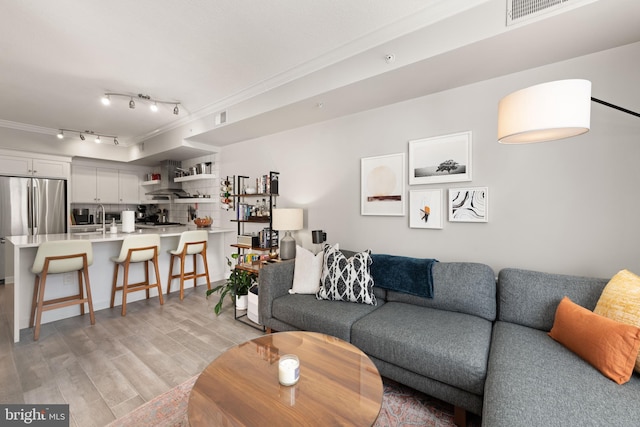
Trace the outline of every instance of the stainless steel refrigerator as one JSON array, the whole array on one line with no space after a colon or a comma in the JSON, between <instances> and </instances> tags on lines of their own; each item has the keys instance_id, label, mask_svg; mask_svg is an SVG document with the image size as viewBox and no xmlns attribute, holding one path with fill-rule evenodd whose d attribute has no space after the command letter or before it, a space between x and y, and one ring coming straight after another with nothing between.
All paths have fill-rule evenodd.
<instances>
[{"instance_id":1,"label":"stainless steel refrigerator","mask_svg":"<svg viewBox=\"0 0 640 427\"><path fill-rule=\"evenodd\" d=\"M67 223L66 204L66 180L0 176L0 284L5 282L5 249L7 245L5 241L5 236L22 235L32 235L65 233Z\"/></svg>"}]
</instances>

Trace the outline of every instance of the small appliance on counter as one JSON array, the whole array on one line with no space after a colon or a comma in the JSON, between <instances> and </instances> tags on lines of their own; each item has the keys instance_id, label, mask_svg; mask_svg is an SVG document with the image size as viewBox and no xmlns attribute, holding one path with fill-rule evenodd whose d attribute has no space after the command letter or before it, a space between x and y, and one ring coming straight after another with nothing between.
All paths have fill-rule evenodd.
<instances>
[{"instance_id":1,"label":"small appliance on counter","mask_svg":"<svg viewBox=\"0 0 640 427\"><path fill-rule=\"evenodd\" d=\"M73 224L78 225L84 225L91 224L93 216L89 214L89 209L72 209Z\"/></svg>"}]
</instances>

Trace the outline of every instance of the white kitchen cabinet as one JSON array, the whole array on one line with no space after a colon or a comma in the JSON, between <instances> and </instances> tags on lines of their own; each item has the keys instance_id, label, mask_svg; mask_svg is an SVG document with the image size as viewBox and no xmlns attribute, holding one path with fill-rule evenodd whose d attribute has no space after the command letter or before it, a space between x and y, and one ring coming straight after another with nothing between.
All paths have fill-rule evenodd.
<instances>
[{"instance_id":1,"label":"white kitchen cabinet","mask_svg":"<svg viewBox=\"0 0 640 427\"><path fill-rule=\"evenodd\" d=\"M57 178L68 179L69 175L69 163L61 161L15 156L0 156L0 170L3 174L10 175L32 176L39 177Z\"/></svg>"},{"instance_id":2,"label":"white kitchen cabinet","mask_svg":"<svg viewBox=\"0 0 640 427\"><path fill-rule=\"evenodd\" d=\"M71 174L72 186L72 192L71 203L106 203L115 204L119 203L118 192L119 194L118 170L92 167L88 166L73 166Z\"/></svg>"},{"instance_id":3,"label":"white kitchen cabinet","mask_svg":"<svg viewBox=\"0 0 640 427\"><path fill-rule=\"evenodd\" d=\"M137 171L119 170L118 174L119 192L119 202L129 204L138 204L140 201L139 193L140 185L140 175Z\"/></svg>"}]
</instances>

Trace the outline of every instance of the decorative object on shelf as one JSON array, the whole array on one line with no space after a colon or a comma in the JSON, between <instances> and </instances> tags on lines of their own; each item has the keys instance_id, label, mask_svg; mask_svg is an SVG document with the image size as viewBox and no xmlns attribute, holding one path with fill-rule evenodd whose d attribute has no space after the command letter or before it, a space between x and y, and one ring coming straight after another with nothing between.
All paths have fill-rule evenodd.
<instances>
[{"instance_id":1,"label":"decorative object on shelf","mask_svg":"<svg viewBox=\"0 0 640 427\"><path fill-rule=\"evenodd\" d=\"M105 93L101 99L102 105L109 106L111 103L111 97L122 97L129 98L129 102L128 104L130 109L135 109L136 105L134 98L139 101L141 101L149 104L151 111L156 112L158 111L158 104L166 104L174 106L173 111L174 116L179 114L179 107L182 103L179 101L165 101L154 99L148 95L140 93L136 94L130 94L109 92Z\"/></svg>"},{"instance_id":2,"label":"decorative object on shelf","mask_svg":"<svg viewBox=\"0 0 640 427\"><path fill-rule=\"evenodd\" d=\"M112 135L100 134L93 131L89 130L80 131L71 129L59 129L59 131L56 135L58 139L64 139L65 135L65 132L74 134L78 134L78 135L82 142L86 139L85 135L93 136L95 143L101 143L103 138L108 138L113 140L114 145L119 145L119 141L117 140L117 136Z\"/></svg>"},{"instance_id":3,"label":"decorative object on shelf","mask_svg":"<svg viewBox=\"0 0 640 427\"><path fill-rule=\"evenodd\" d=\"M313 230L312 233L312 242L315 244L321 244L325 242L327 237L327 233L322 230Z\"/></svg>"},{"instance_id":4,"label":"decorative object on shelf","mask_svg":"<svg viewBox=\"0 0 640 427\"><path fill-rule=\"evenodd\" d=\"M443 229L443 211L442 200L443 194L442 189L430 189L426 190L411 190L409 196L409 228Z\"/></svg>"},{"instance_id":5,"label":"decorative object on shelf","mask_svg":"<svg viewBox=\"0 0 640 427\"><path fill-rule=\"evenodd\" d=\"M206 291L206 296L208 297L214 293L220 293L220 297L218 303L214 306L214 311L216 315L220 314L225 296L230 295L235 304L238 297L243 296L246 298L249 290L255 282L256 276L254 273L241 269L235 268L231 260L227 256L227 264L230 269L230 274L225 283L216 287ZM237 253L230 256L235 259L239 258Z\"/></svg>"},{"instance_id":6,"label":"decorative object on shelf","mask_svg":"<svg viewBox=\"0 0 640 427\"><path fill-rule=\"evenodd\" d=\"M205 216L207 217L197 218L194 219L194 223L196 224L197 228L206 228L211 226L213 219L209 216Z\"/></svg>"},{"instance_id":7,"label":"decorative object on shelf","mask_svg":"<svg viewBox=\"0 0 640 427\"><path fill-rule=\"evenodd\" d=\"M365 158L361 158L361 215L380 215L403 216L405 212L404 184L405 180L405 153L398 153L389 155Z\"/></svg>"},{"instance_id":8,"label":"decorative object on shelf","mask_svg":"<svg viewBox=\"0 0 640 427\"><path fill-rule=\"evenodd\" d=\"M591 81L579 79L568 79L540 84L516 91L506 96L499 102L498 111L498 139L499 143L515 144L552 141L572 137L588 132L590 128L591 101L598 103L640 118L640 114L596 98L591 97Z\"/></svg>"},{"instance_id":9,"label":"decorative object on shelf","mask_svg":"<svg viewBox=\"0 0 640 427\"><path fill-rule=\"evenodd\" d=\"M280 242L280 258L284 260L295 258L296 250L296 244L295 240L291 235L291 231L301 230L303 227L303 210L298 208L289 208L285 209L273 209L273 222L272 226L274 230L285 231L285 235Z\"/></svg>"},{"instance_id":10,"label":"decorative object on shelf","mask_svg":"<svg viewBox=\"0 0 640 427\"><path fill-rule=\"evenodd\" d=\"M488 187L477 187L475 188L455 188L449 189L449 222L488 222Z\"/></svg>"},{"instance_id":11,"label":"decorative object on shelf","mask_svg":"<svg viewBox=\"0 0 640 427\"><path fill-rule=\"evenodd\" d=\"M409 185L454 182L471 181L472 145L472 131L463 132L417 140L409 141Z\"/></svg>"}]
</instances>

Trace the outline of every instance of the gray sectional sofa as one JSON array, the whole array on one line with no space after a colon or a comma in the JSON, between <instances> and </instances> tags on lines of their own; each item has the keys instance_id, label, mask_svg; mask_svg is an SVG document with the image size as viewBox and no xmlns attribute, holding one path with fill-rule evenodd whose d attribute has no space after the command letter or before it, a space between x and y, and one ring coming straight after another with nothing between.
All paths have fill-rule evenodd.
<instances>
[{"instance_id":1,"label":"gray sectional sofa","mask_svg":"<svg viewBox=\"0 0 640 427\"><path fill-rule=\"evenodd\" d=\"M610 380L547 335L552 326L557 305L564 295L586 308L593 309L607 281L511 269L501 270L497 284L493 270L488 265L473 263L434 263L433 268L434 297L429 299L383 288L377 281L374 290L378 305L355 304L350 302L319 300L313 295L288 294L293 282L294 264L292 260L264 266L259 277L259 320L267 329L276 331L305 330L330 334L356 345L372 359L382 375L454 405L456 424L465 425L466 411L480 415L484 426L567 426L640 425L640 377L635 373L629 382L621 386ZM347 257L354 253L342 250Z\"/></svg>"}]
</instances>

